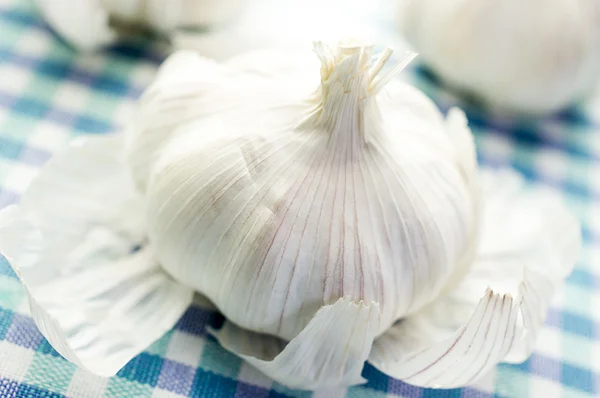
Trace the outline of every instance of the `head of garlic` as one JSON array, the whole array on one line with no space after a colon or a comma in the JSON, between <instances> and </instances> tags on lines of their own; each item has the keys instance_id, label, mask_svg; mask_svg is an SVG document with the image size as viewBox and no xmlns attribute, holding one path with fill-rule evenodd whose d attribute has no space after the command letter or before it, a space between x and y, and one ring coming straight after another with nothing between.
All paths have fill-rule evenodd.
<instances>
[{"instance_id":1,"label":"head of garlic","mask_svg":"<svg viewBox=\"0 0 600 398\"><path fill-rule=\"evenodd\" d=\"M391 53L385 52L372 64L373 50L349 47L335 50L316 48L321 61L321 86L313 96L306 89L314 90L318 76L308 85L295 89L276 76L266 80L250 76L232 79L231 88L244 91L241 105L218 111L218 117L204 117L176 126L177 138L162 144L160 157L153 166L147 187L148 231L159 261L170 274L208 296L226 315L240 326L291 340L304 328L319 308L350 295L354 301L377 302L381 308L381 332L398 319L419 308L436 296L447 280L469 240L474 216L474 201L469 194L469 180L453 153L453 140L446 135L441 117L423 122L406 108L395 109L399 102L408 99L422 107L421 93L387 80L381 69ZM203 64L197 57L180 64L194 73ZM184 109L208 111L207 106L186 104ZM191 85L191 78L186 76L178 89ZM220 278L225 268L232 278ZM166 91L177 90L173 81ZM216 133L199 135L198 130Z\"/></svg>"},{"instance_id":2,"label":"head of garlic","mask_svg":"<svg viewBox=\"0 0 600 398\"><path fill-rule=\"evenodd\" d=\"M225 22L234 16L243 7L245 0L80 0L76 1L64 0L36 0L39 8L51 27L68 42L78 49L89 51L94 50L113 43L118 40L119 32L110 21L117 20L127 23L142 24L152 29L169 35L179 28L192 27L202 27Z\"/></svg>"},{"instance_id":3,"label":"head of garlic","mask_svg":"<svg viewBox=\"0 0 600 398\"><path fill-rule=\"evenodd\" d=\"M43 334L64 357L96 374L111 375L175 323L196 291L208 297L228 319L220 330L209 330L222 345L283 385L310 390L359 384L365 360L392 376L420 386L446 388L468 385L501 361L522 361L529 355L554 292L574 264L579 247L579 227L552 192L528 187L512 173L478 172L473 141L463 113L455 108L444 118L429 99L415 89L392 78L412 57L406 57L390 68L391 49L375 55L371 46L327 46L317 43L314 55L265 52L245 54L221 65L189 52L176 53L163 65L155 81L141 99L137 116L124 134L80 140L51 160L20 203L0 212L0 250L9 259L29 293L33 317Z\"/></svg>"},{"instance_id":4,"label":"head of garlic","mask_svg":"<svg viewBox=\"0 0 600 398\"><path fill-rule=\"evenodd\" d=\"M451 85L476 94L488 104L501 110L522 113L539 114L556 111L584 97L597 84L600 73L600 3L595 0L509 1L483 0L470 0L443 2L436 0L400 0L400 26L406 38L420 54L425 63Z\"/></svg>"}]
</instances>

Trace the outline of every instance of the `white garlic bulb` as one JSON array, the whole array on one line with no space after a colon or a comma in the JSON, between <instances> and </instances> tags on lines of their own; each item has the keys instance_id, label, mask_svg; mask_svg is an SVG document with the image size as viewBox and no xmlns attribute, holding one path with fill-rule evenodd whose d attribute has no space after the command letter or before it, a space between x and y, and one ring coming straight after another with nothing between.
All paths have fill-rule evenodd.
<instances>
[{"instance_id":1,"label":"white garlic bulb","mask_svg":"<svg viewBox=\"0 0 600 398\"><path fill-rule=\"evenodd\" d=\"M582 98L591 91L598 81L600 74L600 3L596 0L507 1L487 0L446 1L432 0L400 0L400 26L407 39L431 68L450 84L478 95L491 106L504 110L538 114L558 110Z\"/></svg>"},{"instance_id":2,"label":"white garlic bulb","mask_svg":"<svg viewBox=\"0 0 600 398\"><path fill-rule=\"evenodd\" d=\"M179 28L186 27L203 27L224 22L232 18L245 5L245 0L76 0L36 0L38 5L44 16L56 32L78 49L89 51L114 43L118 38L118 33L109 21L113 18L126 22L142 24L160 32L169 34Z\"/></svg>"},{"instance_id":3,"label":"white garlic bulb","mask_svg":"<svg viewBox=\"0 0 600 398\"><path fill-rule=\"evenodd\" d=\"M501 361L522 361L529 355L554 291L573 267L579 248L579 227L551 192L524 188L522 180L510 173L478 173L472 138L462 111L454 108L445 119L423 93L392 78L413 57L409 56L389 70L384 67L392 53L388 49L374 58L372 46L328 47L317 43L314 56L264 52L250 53L221 65L184 51L169 58L140 102L138 115L127 131L126 144L121 135L79 141L49 163L18 206L0 212L0 248L28 288L34 320L55 348L69 360L98 374L111 375L173 324L191 300L192 290L206 295L228 318L221 331L210 330L222 345L277 381L292 388L315 389L354 385L364 381L360 376L365 360L390 375L419 386L449 388L471 383Z\"/></svg>"},{"instance_id":4,"label":"white garlic bulb","mask_svg":"<svg viewBox=\"0 0 600 398\"><path fill-rule=\"evenodd\" d=\"M346 296L381 304L382 331L401 317L421 307L438 294L468 242L474 204L468 190L469 181L462 175L452 142L441 119L416 120L411 107L392 111L403 98L421 97L405 87L390 83L384 91L378 66L369 72L372 52L349 47L334 55L318 49L322 60L322 89L311 98L304 87L293 91L276 77L260 84L243 85L249 103L221 112L217 118L207 118L180 127L179 138L166 147L154 169L147 193L149 239L154 242L159 261L170 274L210 297L228 317L243 327L291 340L303 329L319 308ZM225 268L234 278L219 277ZM273 291L257 288L265 282ZM376 101L368 99L382 89ZM197 131L218 132L199 136ZM173 84L166 91L182 89ZM256 284L247 283L254 276ZM284 263L287 269L276 270Z\"/></svg>"}]
</instances>

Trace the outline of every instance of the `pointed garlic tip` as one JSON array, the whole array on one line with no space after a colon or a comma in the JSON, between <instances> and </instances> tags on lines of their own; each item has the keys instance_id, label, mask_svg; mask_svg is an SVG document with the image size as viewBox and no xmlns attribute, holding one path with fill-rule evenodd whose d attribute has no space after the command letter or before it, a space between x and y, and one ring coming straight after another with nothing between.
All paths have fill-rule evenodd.
<instances>
[{"instance_id":1,"label":"pointed garlic tip","mask_svg":"<svg viewBox=\"0 0 600 398\"><path fill-rule=\"evenodd\" d=\"M392 56L394 50L388 47L381 52L373 62L374 46L369 44L362 44L359 40L349 39L340 42L337 46L326 45L322 42L314 42L314 51L321 62L321 75L323 86L328 86L332 80L343 80L347 90L357 78L362 79L367 83L365 94L375 94L408 65L418 55L411 51L405 51L401 59L385 72L381 73Z\"/></svg>"},{"instance_id":2,"label":"pointed garlic tip","mask_svg":"<svg viewBox=\"0 0 600 398\"><path fill-rule=\"evenodd\" d=\"M370 100L400 72L401 72L416 55L410 51L394 65L386 70L386 65L392 56L393 50L389 48L374 56L374 46L357 44L353 41L333 46L327 45L322 42L314 42L314 51L321 63L321 83L320 90L317 94L320 108L316 115L305 122L309 126L320 125L330 131L339 130L341 125L352 126L351 130L366 139L364 135L364 111L368 105L377 107ZM344 123L340 124L340 119L344 119Z\"/></svg>"}]
</instances>

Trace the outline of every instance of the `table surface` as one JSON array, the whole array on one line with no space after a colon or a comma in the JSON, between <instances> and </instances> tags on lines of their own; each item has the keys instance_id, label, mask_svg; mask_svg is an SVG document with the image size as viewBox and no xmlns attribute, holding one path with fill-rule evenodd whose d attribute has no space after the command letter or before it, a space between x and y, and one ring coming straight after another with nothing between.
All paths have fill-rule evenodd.
<instances>
[{"instance_id":1,"label":"table surface","mask_svg":"<svg viewBox=\"0 0 600 398\"><path fill-rule=\"evenodd\" d=\"M586 103L542 120L516 120L491 115L472 106L465 106L476 138L480 162L493 166L512 166L531 180L540 181L560 189L583 225L585 245L582 257L551 310L534 354L523 365L501 365L472 388L442 391L416 388L389 378L367 365L362 373L369 383L347 390L347 397L587 397L600 395L600 144L600 92ZM28 0L0 0L0 208L16 201L48 158L75 136L86 134L103 134L117 130L129 113L136 99L151 80L164 56L159 48L145 42L124 44L95 55L79 55L51 34ZM189 309L174 329L133 360L114 377L107 379L93 376L62 359L39 333L30 317L23 289L6 261L0 259L0 397L261 397L312 396L305 392L291 391L269 380L219 346L205 331L205 325L218 326L222 320L219 314L194 306ZM413 66L406 76L436 101L443 111L458 101L422 69Z\"/></svg>"}]
</instances>

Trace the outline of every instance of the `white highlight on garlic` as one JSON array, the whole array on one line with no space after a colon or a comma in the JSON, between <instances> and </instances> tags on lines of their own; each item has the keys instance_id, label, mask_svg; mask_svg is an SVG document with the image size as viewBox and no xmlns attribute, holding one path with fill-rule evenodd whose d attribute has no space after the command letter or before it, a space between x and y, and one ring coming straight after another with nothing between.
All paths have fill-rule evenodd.
<instances>
[{"instance_id":1,"label":"white highlight on garlic","mask_svg":"<svg viewBox=\"0 0 600 398\"><path fill-rule=\"evenodd\" d=\"M386 43L397 50L408 47L405 42L398 34L395 15L396 5L395 1L389 0L253 0L233 23L209 34L197 34L190 30L181 31L173 37L172 42L175 49L194 50L200 52L203 56L221 61L225 61L236 55L258 49L273 49L310 51L313 38L317 37L326 42L338 42L349 37L357 37L364 41L374 43Z\"/></svg>"},{"instance_id":2,"label":"white highlight on garlic","mask_svg":"<svg viewBox=\"0 0 600 398\"><path fill-rule=\"evenodd\" d=\"M596 0L533 0L525 1L471 0L451 1L429 0L400 0L400 26L407 39L430 67L451 85L477 94L492 106L505 110L537 114L556 111L589 94L600 79L600 3Z\"/></svg>"},{"instance_id":3,"label":"white highlight on garlic","mask_svg":"<svg viewBox=\"0 0 600 398\"><path fill-rule=\"evenodd\" d=\"M579 248L579 227L552 192L526 187L513 173L478 173L473 140L463 113L454 108L445 119L430 100L417 90L392 78L414 57L410 54L389 69L390 49L376 55L370 46L326 46L317 42L314 55L267 52L248 53L221 65L189 52L175 53L161 68L156 80L141 99L138 114L126 132L126 145L121 135L79 141L49 163L18 205L0 212L0 247L29 290L33 316L45 337L69 360L98 374L110 375L167 329L190 303L192 290L206 295L228 319L220 330L209 330L223 346L280 383L299 389L326 389L360 384L363 365L366 360L387 374L420 386L446 388L468 385L501 361L521 361L529 355L553 294L575 262ZM43 268L47 276L43 283L34 271Z\"/></svg>"},{"instance_id":4,"label":"white highlight on garlic","mask_svg":"<svg viewBox=\"0 0 600 398\"><path fill-rule=\"evenodd\" d=\"M118 38L118 33L111 23L111 19L117 19L123 22L141 24L158 31L170 35L179 28L191 27L200 28L228 21L245 6L245 0L76 0L36 0L39 7L46 19L56 32L78 49L89 51L114 43Z\"/></svg>"}]
</instances>

